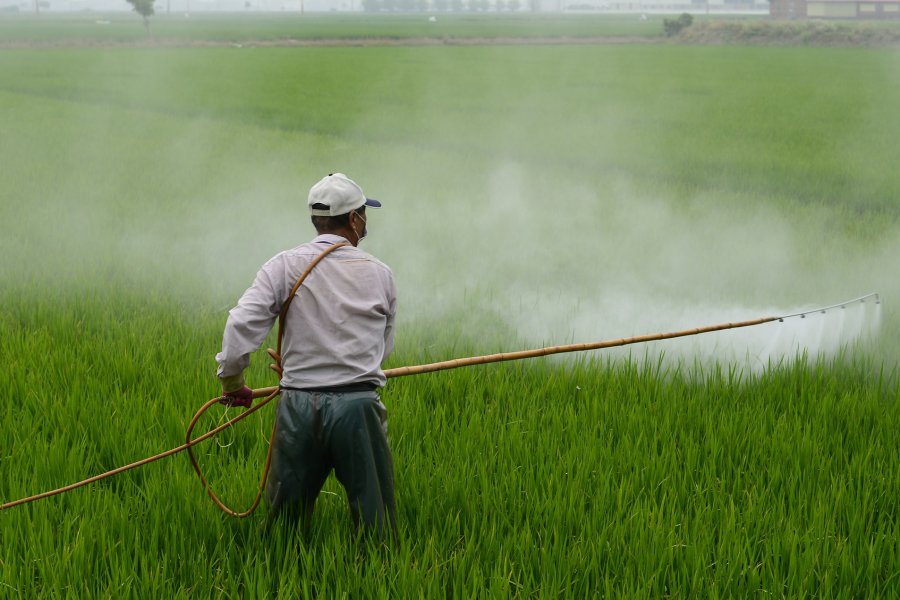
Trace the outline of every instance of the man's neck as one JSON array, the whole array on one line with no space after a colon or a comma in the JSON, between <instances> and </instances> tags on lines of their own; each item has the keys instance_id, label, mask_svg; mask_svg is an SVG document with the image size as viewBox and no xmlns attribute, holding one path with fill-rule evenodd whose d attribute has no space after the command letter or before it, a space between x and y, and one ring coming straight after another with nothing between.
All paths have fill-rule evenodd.
<instances>
[{"instance_id":1,"label":"man's neck","mask_svg":"<svg viewBox=\"0 0 900 600\"><path fill-rule=\"evenodd\" d=\"M321 232L319 235L333 235L342 237L348 241L353 247L357 247L359 242L359 238L354 230L348 226L334 231Z\"/></svg>"}]
</instances>

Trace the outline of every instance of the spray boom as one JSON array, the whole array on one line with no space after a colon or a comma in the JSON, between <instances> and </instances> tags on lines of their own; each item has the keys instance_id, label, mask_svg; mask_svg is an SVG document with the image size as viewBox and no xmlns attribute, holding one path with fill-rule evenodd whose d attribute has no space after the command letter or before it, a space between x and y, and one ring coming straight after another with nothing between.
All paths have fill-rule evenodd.
<instances>
[{"instance_id":1,"label":"spray boom","mask_svg":"<svg viewBox=\"0 0 900 600\"><path fill-rule=\"evenodd\" d=\"M855 303L865 303L866 299L874 297L876 306L880 304L879 293L870 293L870 294L841 303L832 305L803 312L793 314L777 318L781 323L784 319L796 317L805 318L806 315L814 313L820 313L824 314L829 310L837 308L845 309L847 305Z\"/></svg>"}]
</instances>

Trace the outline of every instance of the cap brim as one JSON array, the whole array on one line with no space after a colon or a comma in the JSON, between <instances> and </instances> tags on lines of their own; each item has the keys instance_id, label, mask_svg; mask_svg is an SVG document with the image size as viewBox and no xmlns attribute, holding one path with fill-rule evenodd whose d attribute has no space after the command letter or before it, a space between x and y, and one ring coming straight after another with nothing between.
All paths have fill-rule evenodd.
<instances>
[{"instance_id":1,"label":"cap brim","mask_svg":"<svg viewBox=\"0 0 900 600\"><path fill-rule=\"evenodd\" d=\"M382 206L380 202L376 200L367 198L365 204L365 206L373 208L381 208Z\"/></svg>"}]
</instances>

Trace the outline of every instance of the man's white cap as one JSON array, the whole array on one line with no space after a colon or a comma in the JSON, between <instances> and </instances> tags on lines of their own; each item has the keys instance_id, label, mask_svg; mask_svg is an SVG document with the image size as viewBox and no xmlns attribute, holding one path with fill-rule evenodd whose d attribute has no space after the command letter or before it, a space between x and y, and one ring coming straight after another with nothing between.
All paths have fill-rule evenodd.
<instances>
[{"instance_id":1,"label":"man's white cap","mask_svg":"<svg viewBox=\"0 0 900 600\"><path fill-rule=\"evenodd\" d=\"M336 216L345 214L365 206L375 208L381 208L381 203L375 200L367 199L358 185L341 173L333 173L325 177L311 188L308 200L310 214L314 216ZM328 210L312 208L317 203L328 207Z\"/></svg>"}]
</instances>

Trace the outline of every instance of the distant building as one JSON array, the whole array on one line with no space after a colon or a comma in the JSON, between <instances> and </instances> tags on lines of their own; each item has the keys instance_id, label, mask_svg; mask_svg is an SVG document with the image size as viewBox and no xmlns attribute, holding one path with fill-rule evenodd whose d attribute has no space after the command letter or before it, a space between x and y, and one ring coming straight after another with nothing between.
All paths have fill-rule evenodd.
<instances>
[{"instance_id":1,"label":"distant building","mask_svg":"<svg viewBox=\"0 0 900 600\"><path fill-rule=\"evenodd\" d=\"M769 9L770 17L774 19L807 19L807 0L770 0Z\"/></svg>"},{"instance_id":2,"label":"distant building","mask_svg":"<svg viewBox=\"0 0 900 600\"><path fill-rule=\"evenodd\" d=\"M808 18L823 19L858 19L863 20L886 19L900 19L900 0L770 0L770 17L777 19L804 19Z\"/></svg>"}]
</instances>

